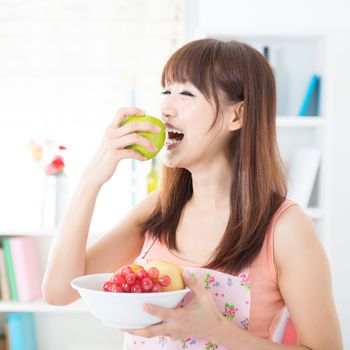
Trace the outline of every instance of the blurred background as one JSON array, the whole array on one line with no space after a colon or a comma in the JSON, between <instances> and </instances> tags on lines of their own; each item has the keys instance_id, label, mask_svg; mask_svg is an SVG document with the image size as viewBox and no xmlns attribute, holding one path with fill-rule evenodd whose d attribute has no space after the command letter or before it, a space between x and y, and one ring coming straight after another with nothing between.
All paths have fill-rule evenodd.
<instances>
[{"instance_id":1,"label":"blurred background","mask_svg":"<svg viewBox=\"0 0 350 350\"><path fill-rule=\"evenodd\" d=\"M36 339L29 340L34 345L22 349L59 350L121 349L122 333L105 327L92 317L80 301L64 308L48 306L41 299L38 287L43 273L52 236L83 171L99 145L105 129L112 122L118 108L135 105L153 116L160 116L161 91L160 75L167 58L179 47L190 40L207 37L247 42L265 55L273 68L277 84L278 110L277 126L279 147L288 170L290 186L289 197L302 205L313 220L329 257L333 276L334 294L342 327L345 349L350 349L350 305L347 295L350 286L348 248L350 244L349 200L350 194L350 117L349 113L350 51L350 4L344 0L301 1L253 0L244 2L233 0L98 0L0 0L0 228L1 346L17 350L9 341L9 334L20 331L14 325L19 322L30 328ZM162 151L154 162L123 161L113 179L104 186L97 203L91 229L90 243L111 227L159 182ZM21 273L31 277L26 297L21 286ZM18 238L25 255L12 243ZM27 266L27 270L20 270L18 261Z\"/></svg>"}]
</instances>

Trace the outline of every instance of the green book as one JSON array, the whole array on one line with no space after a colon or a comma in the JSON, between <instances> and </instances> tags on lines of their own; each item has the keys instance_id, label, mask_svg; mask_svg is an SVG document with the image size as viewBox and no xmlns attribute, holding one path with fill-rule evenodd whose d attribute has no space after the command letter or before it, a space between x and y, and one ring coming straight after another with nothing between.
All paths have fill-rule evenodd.
<instances>
[{"instance_id":1,"label":"green book","mask_svg":"<svg viewBox=\"0 0 350 350\"><path fill-rule=\"evenodd\" d=\"M10 288L10 292L11 298L12 300L17 301L19 300L18 295L16 284L12 257L10 247L10 243L9 238L5 238L2 240L3 244L5 260L6 268L8 276Z\"/></svg>"}]
</instances>

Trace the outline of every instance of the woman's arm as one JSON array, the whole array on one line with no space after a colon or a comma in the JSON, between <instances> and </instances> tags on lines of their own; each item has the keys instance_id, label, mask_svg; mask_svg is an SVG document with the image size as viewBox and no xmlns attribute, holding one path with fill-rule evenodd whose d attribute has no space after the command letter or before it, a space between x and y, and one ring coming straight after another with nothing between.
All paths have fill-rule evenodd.
<instances>
[{"instance_id":1,"label":"woman's arm","mask_svg":"<svg viewBox=\"0 0 350 350\"><path fill-rule=\"evenodd\" d=\"M281 293L286 304L298 334L299 346L283 346L254 336L232 325L224 318L213 342L223 345L230 349L249 350L307 349L316 350L343 350L340 327L333 299L330 269L326 255L315 230L312 222L299 207L293 206L287 210L276 223L274 235L274 251L275 263L278 275L278 282Z\"/></svg>"},{"instance_id":2,"label":"woman's arm","mask_svg":"<svg viewBox=\"0 0 350 350\"><path fill-rule=\"evenodd\" d=\"M42 285L43 296L48 303L58 305L65 305L79 298L79 294L71 287L70 282L75 277L90 273L111 271L117 266L127 261L138 253L141 248L143 240L140 234L138 225L152 211L155 204L154 194L142 202L116 227L86 252L86 247L89 229L97 197L101 188L114 174L120 161L126 158L144 160L140 153L130 149L125 149L127 145L138 144L154 152L153 145L148 140L137 133L139 131L159 132L152 123L131 123L121 126L127 115L145 114L137 108L127 108L119 110L115 119L107 129L101 144L99 148L85 172L66 213L58 228L52 243L48 261Z\"/></svg>"},{"instance_id":3,"label":"woman's arm","mask_svg":"<svg viewBox=\"0 0 350 350\"><path fill-rule=\"evenodd\" d=\"M305 345L312 349L328 349L337 350L343 348L340 326L333 297L330 267L326 254L311 220L299 207L295 206L287 210L276 227L275 236L275 258L278 274L278 283L284 300L288 308L297 332L300 344Z\"/></svg>"}]
</instances>

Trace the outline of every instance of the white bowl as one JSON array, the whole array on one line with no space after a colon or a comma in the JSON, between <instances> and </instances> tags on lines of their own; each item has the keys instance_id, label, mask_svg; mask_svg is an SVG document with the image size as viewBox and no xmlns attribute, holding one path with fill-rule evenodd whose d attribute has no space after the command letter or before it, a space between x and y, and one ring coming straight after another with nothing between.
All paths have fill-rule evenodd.
<instances>
[{"instance_id":1,"label":"white bowl","mask_svg":"<svg viewBox=\"0 0 350 350\"><path fill-rule=\"evenodd\" d=\"M148 303L168 308L176 308L190 290L189 288L176 291L151 293L115 293L103 291L103 284L110 279L112 273L105 273L103 274L95 274L82 276L72 280L71 286L79 292L87 307L93 315L107 326L117 328L132 329L143 328L162 321L158 318L149 314L143 310L143 304Z\"/></svg>"}]
</instances>

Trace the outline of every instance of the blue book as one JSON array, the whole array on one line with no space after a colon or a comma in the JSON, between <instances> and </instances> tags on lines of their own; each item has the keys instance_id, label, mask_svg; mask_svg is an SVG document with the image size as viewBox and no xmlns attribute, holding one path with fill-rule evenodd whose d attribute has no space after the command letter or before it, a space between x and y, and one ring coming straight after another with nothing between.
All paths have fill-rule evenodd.
<instances>
[{"instance_id":1,"label":"blue book","mask_svg":"<svg viewBox=\"0 0 350 350\"><path fill-rule=\"evenodd\" d=\"M320 89L320 76L316 75L312 75L301 107L298 115L302 117L303 116L311 116L309 115L315 116L319 115L319 111Z\"/></svg>"},{"instance_id":2,"label":"blue book","mask_svg":"<svg viewBox=\"0 0 350 350\"><path fill-rule=\"evenodd\" d=\"M8 313L7 317L8 325L8 332L10 348L12 350L37 350L37 344L33 314L28 312L23 312L21 313Z\"/></svg>"}]
</instances>

